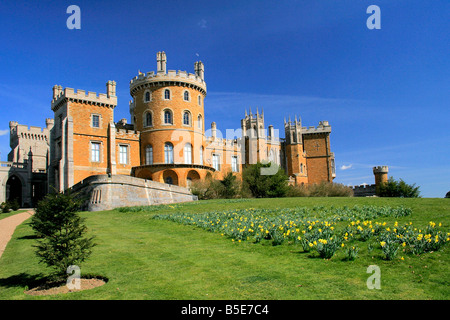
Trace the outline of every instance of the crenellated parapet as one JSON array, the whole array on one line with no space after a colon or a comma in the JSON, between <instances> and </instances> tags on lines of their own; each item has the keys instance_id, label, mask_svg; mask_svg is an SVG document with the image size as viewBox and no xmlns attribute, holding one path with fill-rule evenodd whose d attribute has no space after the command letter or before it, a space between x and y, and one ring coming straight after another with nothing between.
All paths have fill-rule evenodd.
<instances>
[{"instance_id":1,"label":"crenellated parapet","mask_svg":"<svg viewBox=\"0 0 450 320\"><path fill-rule=\"evenodd\" d=\"M142 89L152 87L160 87L164 86L173 85L193 88L199 91L205 95L207 91L206 86L206 82L198 75L179 70L178 71L172 70L168 70L168 72L162 72L156 73L152 71L145 74L141 73L130 81L130 93L133 97L136 92Z\"/></svg>"},{"instance_id":2,"label":"crenellated parapet","mask_svg":"<svg viewBox=\"0 0 450 320\"><path fill-rule=\"evenodd\" d=\"M330 126L328 121L320 121L318 126L317 127L313 126L306 127L302 127L302 134L306 134L323 133L331 133L331 126Z\"/></svg>"},{"instance_id":3,"label":"crenellated parapet","mask_svg":"<svg viewBox=\"0 0 450 320\"><path fill-rule=\"evenodd\" d=\"M86 92L85 90L69 88L62 88L62 86L55 85L53 88L53 98L51 102L51 107L53 111L56 111L63 103L68 102L83 103L112 108L117 107L116 84L114 81L108 81L106 85L107 89L107 93Z\"/></svg>"}]
</instances>

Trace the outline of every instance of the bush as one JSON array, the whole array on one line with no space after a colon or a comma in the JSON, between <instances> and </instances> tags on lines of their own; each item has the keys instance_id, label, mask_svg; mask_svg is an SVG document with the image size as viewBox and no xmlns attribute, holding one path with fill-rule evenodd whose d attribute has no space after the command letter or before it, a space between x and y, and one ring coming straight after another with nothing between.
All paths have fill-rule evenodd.
<instances>
[{"instance_id":1,"label":"bush","mask_svg":"<svg viewBox=\"0 0 450 320\"><path fill-rule=\"evenodd\" d=\"M80 201L76 200L69 194L58 193L56 194L49 194L37 204L36 212L33 216L30 225L39 239L36 253L41 262L54 269L56 277L65 275L68 267L72 265L78 265L89 257L92 248L95 244L93 242L93 237L87 238L83 238L88 229L84 224L84 219L80 217L77 213L80 207Z\"/></svg>"},{"instance_id":2,"label":"bush","mask_svg":"<svg viewBox=\"0 0 450 320\"><path fill-rule=\"evenodd\" d=\"M9 203L7 202L3 202L2 204L1 202L0 208L2 213L8 213L10 210L11 209Z\"/></svg>"},{"instance_id":3,"label":"bush","mask_svg":"<svg viewBox=\"0 0 450 320\"><path fill-rule=\"evenodd\" d=\"M336 183L322 182L319 184L305 185L301 185L289 186L287 196L292 197L353 197L353 190L349 187Z\"/></svg>"},{"instance_id":4,"label":"bush","mask_svg":"<svg viewBox=\"0 0 450 320\"><path fill-rule=\"evenodd\" d=\"M243 170L243 180L246 188L248 188L253 196L258 198L269 197L284 197L287 193L288 189L287 178L283 169L277 166L277 171L273 174L269 174L267 175L261 174L261 169L270 167L272 163L265 164L258 162L257 164L251 165L247 167Z\"/></svg>"},{"instance_id":5,"label":"bush","mask_svg":"<svg viewBox=\"0 0 450 320\"><path fill-rule=\"evenodd\" d=\"M191 192L195 195L201 200L214 199L220 199L218 198L227 199L236 198L241 192L241 185L234 174L230 172L221 180L212 179L198 180L194 181L191 185Z\"/></svg>"},{"instance_id":6,"label":"bush","mask_svg":"<svg viewBox=\"0 0 450 320\"><path fill-rule=\"evenodd\" d=\"M14 199L14 200L10 202L10 206L13 211L16 211L20 209L20 206L17 199Z\"/></svg>"},{"instance_id":7,"label":"bush","mask_svg":"<svg viewBox=\"0 0 450 320\"><path fill-rule=\"evenodd\" d=\"M391 176L388 181L379 185L376 192L378 196L383 197L394 197L411 198L415 198L419 197L420 193L419 191L419 187L415 187L415 184L411 185L406 184L401 178L398 182Z\"/></svg>"}]
</instances>

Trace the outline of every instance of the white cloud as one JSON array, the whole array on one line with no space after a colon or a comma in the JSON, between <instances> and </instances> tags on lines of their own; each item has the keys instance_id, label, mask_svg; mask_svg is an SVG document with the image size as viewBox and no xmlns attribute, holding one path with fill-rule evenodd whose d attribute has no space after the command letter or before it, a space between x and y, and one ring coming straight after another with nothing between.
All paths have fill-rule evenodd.
<instances>
[{"instance_id":1,"label":"white cloud","mask_svg":"<svg viewBox=\"0 0 450 320\"><path fill-rule=\"evenodd\" d=\"M346 170L352 168L353 164L351 164L347 166L346 165L342 165L340 168L340 170Z\"/></svg>"},{"instance_id":2,"label":"white cloud","mask_svg":"<svg viewBox=\"0 0 450 320\"><path fill-rule=\"evenodd\" d=\"M198 26L201 28L207 28L207 21L205 19L201 19L198 23Z\"/></svg>"},{"instance_id":3,"label":"white cloud","mask_svg":"<svg viewBox=\"0 0 450 320\"><path fill-rule=\"evenodd\" d=\"M9 132L9 130L0 130L0 136L7 135Z\"/></svg>"}]
</instances>

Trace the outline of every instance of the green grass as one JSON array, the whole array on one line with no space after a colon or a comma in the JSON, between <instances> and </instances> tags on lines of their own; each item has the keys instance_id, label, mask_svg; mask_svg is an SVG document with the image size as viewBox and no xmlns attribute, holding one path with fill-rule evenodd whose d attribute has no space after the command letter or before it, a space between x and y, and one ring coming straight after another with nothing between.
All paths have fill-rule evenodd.
<instances>
[{"instance_id":1,"label":"green grass","mask_svg":"<svg viewBox=\"0 0 450 320\"><path fill-rule=\"evenodd\" d=\"M135 208L133 213L116 210L101 212L83 212L90 234L95 235L97 244L90 259L81 266L82 276L87 274L105 277L109 280L105 285L94 289L62 295L33 297L23 293L51 271L38 262L32 246L35 242L31 228L26 222L17 228L0 261L0 299L220 299L387 299L450 299L449 258L450 243L438 251L416 255L399 253L398 259L386 261L379 247L368 253L367 242L356 242L360 250L355 261L345 261L344 251L340 250L329 260L321 259L315 252L304 253L299 245L286 244L273 247L268 240L256 244L249 241L235 243L220 234L164 220L153 219L153 215L178 212L197 213L235 209L256 208L274 209L301 206L311 207L320 205L337 207L360 205L393 206L404 206L412 209L412 216L397 218L383 217L375 221L400 224L412 221L414 226L423 227L431 221L442 224L441 230L450 231L450 201L446 199L331 198L281 198L273 199L215 200L145 208ZM370 274L366 273L368 265L378 265L381 270L381 289L368 290L366 282Z\"/></svg>"}]
</instances>

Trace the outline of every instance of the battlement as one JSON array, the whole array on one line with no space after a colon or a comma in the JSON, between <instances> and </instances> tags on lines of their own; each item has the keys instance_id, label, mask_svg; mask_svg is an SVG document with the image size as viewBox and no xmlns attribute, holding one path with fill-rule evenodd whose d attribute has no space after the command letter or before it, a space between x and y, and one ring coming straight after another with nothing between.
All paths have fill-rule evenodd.
<instances>
[{"instance_id":1,"label":"battlement","mask_svg":"<svg viewBox=\"0 0 450 320\"><path fill-rule=\"evenodd\" d=\"M206 95L206 82L199 76L195 74L184 71L178 70L168 70L167 73L163 72L156 73L153 71L145 73L147 74L141 73L130 80L130 92L132 92L136 89L141 86L150 86L167 85L166 82L173 82L174 85L192 85L196 87L200 91L204 92Z\"/></svg>"},{"instance_id":2,"label":"battlement","mask_svg":"<svg viewBox=\"0 0 450 320\"><path fill-rule=\"evenodd\" d=\"M56 111L60 106L62 102L66 101L83 103L92 104L113 108L117 107L117 96L115 96L115 81L107 81L107 93L86 92L85 90L69 88L68 87L64 89L60 86L55 85L53 88L53 98L51 102L51 107L53 111Z\"/></svg>"},{"instance_id":3,"label":"battlement","mask_svg":"<svg viewBox=\"0 0 450 320\"><path fill-rule=\"evenodd\" d=\"M210 147L232 148L237 150L241 150L242 146L241 139L230 139L214 137L205 137L206 144Z\"/></svg>"},{"instance_id":4,"label":"battlement","mask_svg":"<svg viewBox=\"0 0 450 320\"><path fill-rule=\"evenodd\" d=\"M366 185L352 186L351 187L352 189L355 197L371 197L376 196L376 185L374 184L370 185L364 184Z\"/></svg>"},{"instance_id":5,"label":"battlement","mask_svg":"<svg viewBox=\"0 0 450 320\"><path fill-rule=\"evenodd\" d=\"M306 134L323 133L331 133L331 126L330 126L328 121L320 121L318 126L316 127L312 126L306 127L302 127L302 134Z\"/></svg>"},{"instance_id":6,"label":"battlement","mask_svg":"<svg viewBox=\"0 0 450 320\"><path fill-rule=\"evenodd\" d=\"M194 63L195 74L189 73L185 71L177 70L179 71L171 70L166 71L167 61L165 52L158 52L156 57L157 63L157 72L152 71L145 74L140 72L137 76L130 80L130 92L133 97L134 92L144 87L153 86L179 85L192 87L200 91L206 96L206 84L204 80L204 66L202 62L198 61Z\"/></svg>"},{"instance_id":7,"label":"battlement","mask_svg":"<svg viewBox=\"0 0 450 320\"><path fill-rule=\"evenodd\" d=\"M387 174L388 172L388 166L376 166L378 167L373 167L373 172L374 174L379 173L383 173Z\"/></svg>"}]
</instances>

